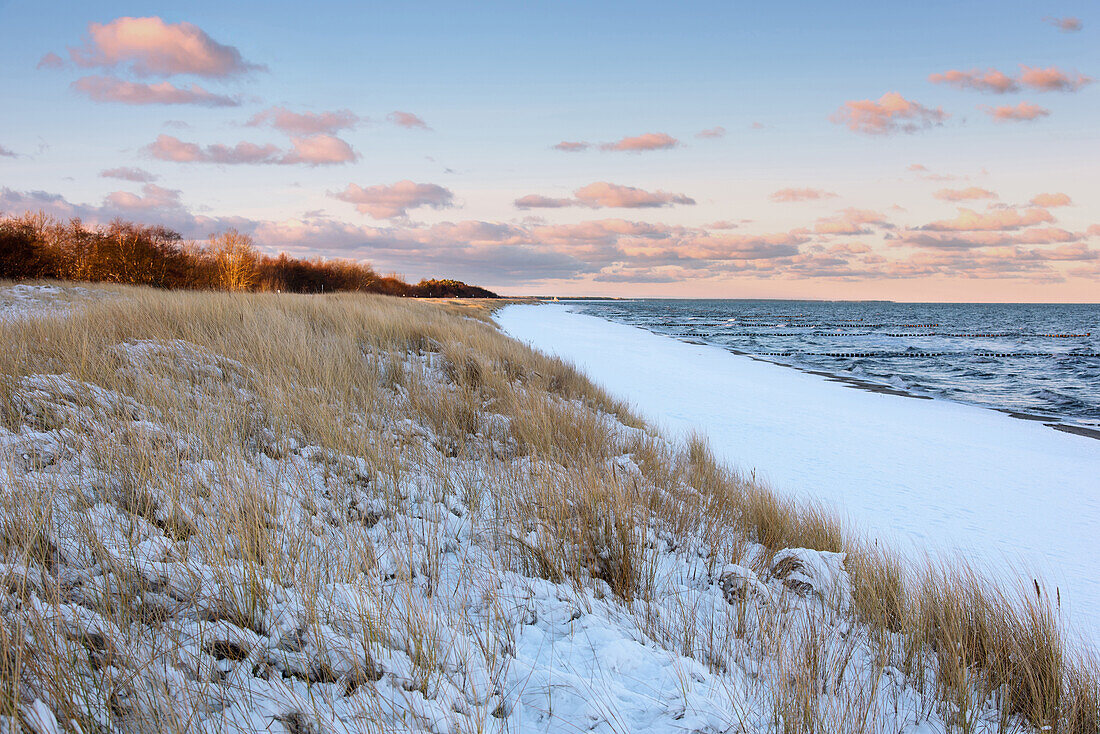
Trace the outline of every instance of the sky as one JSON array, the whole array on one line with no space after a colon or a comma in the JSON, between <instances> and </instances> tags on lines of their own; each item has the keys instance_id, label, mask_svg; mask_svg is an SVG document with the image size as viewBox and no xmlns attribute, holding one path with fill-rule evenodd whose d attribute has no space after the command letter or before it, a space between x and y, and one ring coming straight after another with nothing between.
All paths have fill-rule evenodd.
<instances>
[{"instance_id":1,"label":"sky","mask_svg":"<svg viewBox=\"0 0 1100 734\"><path fill-rule=\"evenodd\" d=\"M168 225L194 241L233 227L250 235L264 252L360 260L407 278L454 277L510 295L1100 302L1100 5L1079 0L903 3L585 2L221 2L157 3L0 0L0 91L0 211L15 215L29 210L101 224L115 217Z\"/></svg>"}]
</instances>

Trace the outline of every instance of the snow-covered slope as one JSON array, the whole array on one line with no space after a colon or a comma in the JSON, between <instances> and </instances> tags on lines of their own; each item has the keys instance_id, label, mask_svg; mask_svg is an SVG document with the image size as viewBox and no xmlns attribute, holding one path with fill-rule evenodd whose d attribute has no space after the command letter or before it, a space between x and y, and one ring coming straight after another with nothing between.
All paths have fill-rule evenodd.
<instances>
[{"instance_id":1,"label":"snow-covered slope","mask_svg":"<svg viewBox=\"0 0 1100 734\"><path fill-rule=\"evenodd\" d=\"M1060 589L1069 622L1100 644L1100 441L1060 432L985 409L940 400L920 400L853 389L810 374L569 311L566 305L515 305L498 313L497 320L508 334L571 361L612 394L633 403L644 416L672 434L704 433L719 458L768 481L781 493L822 500L849 515L858 527L920 550L963 551L967 557L983 559L998 568L1010 563L1025 573L1038 572Z\"/></svg>"},{"instance_id":2,"label":"snow-covered slope","mask_svg":"<svg viewBox=\"0 0 1100 734\"><path fill-rule=\"evenodd\" d=\"M26 284L0 285L0 321L21 319L54 313L63 313L75 301L108 296L108 292L101 290L91 290L77 286L36 285Z\"/></svg>"},{"instance_id":3,"label":"snow-covered slope","mask_svg":"<svg viewBox=\"0 0 1100 734\"><path fill-rule=\"evenodd\" d=\"M652 601L623 604L600 579L577 585L516 572L501 547L521 541L536 546L538 532L493 513L491 501L455 491L473 477L503 494L491 477L502 469L522 486L536 486L558 469L524 459L499 468L442 454L446 441L407 419L385 428L396 442L411 443L423 461L404 465L397 481L363 459L300 443L292 436L259 435L256 453L225 464L202 455L200 438L182 432L156 411L127 396L63 375L37 375L21 379L14 398L28 424L16 433L0 430L4 495L9 512L27 492L47 499L45 535L63 587L54 590L38 568L5 564L5 587L32 601L28 609L12 591L0 593L6 623L24 631L32 648L55 646L73 661L60 684L88 696L87 721L112 730L149 726L148 716L170 731L185 722L201 731L249 732L492 731L700 732L771 731L787 691L781 684L808 645L829 638L819 678L846 682L820 699L824 719L841 722L869 720L870 731L942 731L934 707L843 618L848 582L841 555L805 550L784 551L762 565L770 570L794 559L795 574L757 574L740 564L708 569L701 538L669 538L639 528L651 549ZM119 344L120 370L173 375L205 410L217 411L230 392L240 401L256 400L246 387L249 368L182 342ZM181 483L170 498L161 483L142 484L122 468L104 469L96 456L109 434L123 434L134 450L178 452ZM275 558L261 561L247 551L256 542L231 520L258 501ZM40 700L22 711L24 723L42 719L41 732L58 730L49 705ZM117 588L134 612L121 626L109 602ZM626 454L616 459L621 471L638 472ZM700 662L707 649L722 651L723 658ZM633 429L608 425L628 443ZM428 370L441 391L449 389L443 376ZM711 646L689 642L698 634L711 638ZM402 414L400 390L390 396ZM60 593L57 606L40 601ZM43 626L59 639L43 640Z\"/></svg>"}]
</instances>

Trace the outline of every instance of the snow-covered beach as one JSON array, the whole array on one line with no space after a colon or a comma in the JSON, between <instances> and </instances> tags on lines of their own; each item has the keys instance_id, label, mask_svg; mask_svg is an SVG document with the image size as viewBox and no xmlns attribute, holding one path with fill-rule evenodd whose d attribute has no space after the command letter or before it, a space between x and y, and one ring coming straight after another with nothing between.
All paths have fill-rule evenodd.
<instances>
[{"instance_id":1,"label":"snow-covered beach","mask_svg":"<svg viewBox=\"0 0 1100 734\"><path fill-rule=\"evenodd\" d=\"M189 293L95 287L88 298L64 288L0 288L0 299L31 300L0 325L7 343L23 344L0 368L0 645L7 655L0 682L19 692L0 707L0 731L353 732L373 731L600 732L934 732L1047 730L1093 733L1096 658L1067 654L1042 597L1015 601L1002 585L953 573L913 579L875 548L720 467L703 445L672 443L564 361L534 352L488 323L495 302L464 306L355 295L326 297ZM709 365L667 348L695 347L555 309L508 309L502 320L538 326L544 335L606 345L623 375L640 363L675 391L702 388L717 404L736 396L737 386L702 383ZM749 381L757 391L791 390L778 379ZM53 297L74 299L65 311L50 310Z\"/></svg>"},{"instance_id":2,"label":"snow-covered beach","mask_svg":"<svg viewBox=\"0 0 1100 734\"><path fill-rule=\"evenodd\" d=\"M572 362L615 396L630 401L643 416L671 434L704 433L720 459L769 482L779 492L820 501L849 517L856 526L905 550L957 553L979 565L1039 574L1059 591L1069 626L1095 642L1100 641L1100 581L1095 554L1100 526L1100 441L1058 431L986 409L939 400L923 400L859 390L814 375L576 313L564 305L518 306L502 310L496 319L508 334Z\"/></svg>"}]
</instances>

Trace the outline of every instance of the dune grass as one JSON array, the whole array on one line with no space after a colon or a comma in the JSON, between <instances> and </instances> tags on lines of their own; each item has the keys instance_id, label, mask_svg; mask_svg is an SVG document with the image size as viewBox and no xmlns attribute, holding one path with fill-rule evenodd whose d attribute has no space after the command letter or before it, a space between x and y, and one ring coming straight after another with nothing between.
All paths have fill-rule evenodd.
<instances>
[{"instance_id":1,"label":"dune grass","mask_svg":"<svg viewBox=\"0 0 1100 734\"><path fill-rule=\"evenodd\" d=\"M297 637L317 646L299 677L313 685L337 685L357 694L376 688L387 629L402 629L408 695L432 696L454 673L460 648L429 601L445 579L447 513L419 518L431 533L392 521L420 485L445 507L453 496L493 553L462 558L470 574L516 573L608 593L658 644L721 672L768 659L772 729L785 732L874 731L884 715L879 691L857 685L899 672L952 731L981 731L994 707L1002 731L1024 728L1082 734L1100 730L1100 672L1095 655L1067 641L1056 598L1030 577L1011 589L959 561L907 560L843 527L827 507L799 505L717 463L702 438L672 446L569 365L504 337L490 322L495 303L433 303L355 294L316 296L174 292L119 288L65 314L0 321L0 424L8 434L0 483L0 551L4 591L0 614L0 713L31 726L38 699L70 730L196 730L200 724L172 705L169 682L199 699L214 694L234 659L252 659L248 640L275 636L271 612L290 589L302 610ZM772 563L788 547L845 553L851 603L836 606L840 621L791 623L791 616L753 605L753 584L720 575L729 564L742 564L782 587L790 569ZM700 628L698 609L662 598L660 549L690 546L715 584L725 583L730 627ZM472 632L487 678L449 684L486 689L469 720L500 720L508 707L490 691L506 672L511 645L509 625L490 623ZM356 631L358 663L338 670L322 632L342 625ZM153 559L192 559L206 574L190 586L158 577ZM358 697L364 730L387 730L391 706L382 695ZM332 606L340 584L352 585L371 598L353 617L334 621ZM319 698L281 724L291 732L324 718ZM196 645L208 670L168 671ZM225 623L234 633L194 644L187 635ZM53 467L70 467L78 453L85 471L43 481ZM849 674L858 645L874 675ZM93 609L100 625L93 631L73 619ZM95 583L75 583L68 567L88 569ZM155 536L167 539L155 552L137 542ZM504 600L489 595L478 604L503 610ZM824 695L841 684L855 687L842 697ZM404 559L384 574L382 557ZM411 465L425 473L410 490ZM40 383L42 375L64 376L64 382ZM386 525L385 544L369 532ZM317 540L336 537L339 553ZM320 496L297 488L323 486ZM201 478L182 467L204 467Z\"/></svg>"}]
</instances>

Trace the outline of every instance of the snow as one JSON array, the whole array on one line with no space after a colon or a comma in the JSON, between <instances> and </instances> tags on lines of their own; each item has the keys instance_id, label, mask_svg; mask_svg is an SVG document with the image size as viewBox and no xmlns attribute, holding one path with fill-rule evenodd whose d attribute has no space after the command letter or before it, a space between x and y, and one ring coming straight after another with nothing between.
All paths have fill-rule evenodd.
<instances>
[{"instance_id":1,"label":"snow","mask_svg":"<svg viewBox=\"0 0 1100 734\"><path fill-rule=\"evenodd\" d=\"M1058 588L1070 627L1100 644L1100 566L1095 555L1100 534L1100 440L1060 432L986 409L940 400L923 400L858 390L789 368L570 311L569 305L511 305L496 314L505 333L570 361L615 396L628 401L647 419L672 435L705 434L718 457L786 494L822 501L841 510L858 527L915 552L959 553L998 572L1007 567L1039 575Z\"/></svg>"},{"instance_id":2,"label":"snow","mask_svg":"<svg viewBox=\"0 0 1100 734\"><path fill-rule=\"evenodd\" d=\"M0 732L131 731L151 728L228 732L598 732L783 732L781 711L813 706L824 730L918 734L946 732L950 705L936 703L933 667L908 670L902 646L868 634L845 613L851 593L844 555L790 547L767 557L762 546L738 542L714 548L701 531L672 536L655 521L634 528L648 566L649 594L626 600L586 573L559 581L532 574L516 544L561 543L535 520L507 511L538 486L583 482L567 464L518 452L506 417L486 407L462 457L418 413L400 379L386 382L361 422L373 448L404 447L392 466L323 446L265 416L258 375L250 366L182 340L142 341L112 345L120 383L110 388L70 374L32 374L12 379L13 428L0 426L0 528L22 528L28 506L36 509L34 542L50 549L50 569L34 567L33 554L0 545L0 625L35 654L65 661L58 681L27 668L18 719L0 714ZM362 369L403 374L440 398L458 390L436 354L387 355L367 353ZM607 467L648 482L630 452L642 433L599 413L615 443ZM611 326L548 309L532 313L546 334L573 332L578 342ZM975 702L976 732L996 732L1001 724L992 701ZM85 720L60 722L62 695L75 696ZM620 355L629 360L639 334L620 331ZM809 646L819 653L820 670L800 678ZM258 537L266 544L262 564L248 554ZM208 440L242 430L248 441ZM504 321L528 319L527 311L508 310ZM150 395L175 397L151 406ZM215 422L213 434L195 416ZM595 410L576 400L573 411ZM656 373L668 364L649 359Z\"/></svg>"},{"instance_id":3,"label":"snow","mask_svg":"<svg viewBox=\"0 0 1100 734\"><path fill-rule=\"evenodd\" d=\"M863 674L846 678L851 691L833 691L822 699L837 718L852 710L853 691L875 690L866 710L894 713L875 722L880 731L943 731L943 722L913 687L873 663L874 652L841 615L848 584L842 556L803 549L782 550L769 566L794 558L790 573L761 575L734 563L708 573L700 539L678 538L675 547L639 528L652 551L655 592L650 602L623 603L602 581L556 583L511 570L494 537L522 531L447 492L463 477L488 475L476 461L442 458L439 437L406 418L392 423L393 436L419 443L424 465L409 465L395 485L360 458L293 441L265 447L229 476L164 417L131 397L63 375L27 375L15 387L15 405L28 424L18 433L0 431L0 453L16 482L4 489L12 498L28 490L51 499L54 555L67 592L59 605L39 600L40 583L17 564L4 566L5 590L27 585L32 603L0 590L0 606L9 622L37 612L72 645L74 680L93 687L105 659L126 683L127 694L88 714L100 725L124 725L126 714L152 705L164 720L185 715L200 729L233 732L286 731L364 731L375 725L393 731L591 731L722 732L741 722L748 731L768 730L777 688L760 682L781 675L783 649L768 649L763 618L773 614L794 652L802 629L835 629L835 657ZM160 498L143 516L129 513L110 498L115 472L96 466L96 448L109 432L152 436L180 456L182 489L173 503ZM156 381L187 378L200 411L229 396L247 401L248 367L180 341L117 345L121 368ZM272 499L268 523L288 558L303 559L318 588L254 577L236 552L244 542L221 519L238 511L242 486ZM732 646L723 671L676 650L698 627ZM160 623L121 629L100 610L122 579L139 613ZM50 707L37 698L22 713L23 722L45 733L57 729ZM521 457L508 470L534 484L545 467ZM377 559L347 579L338 570L361 565L364 547ZM265 602L249 607L247 592L258 584ZM736 588L749 588L747 607L735 606ZM622 468L637 467L627 454L612 459ZM425 369L426 361L411 356L409 369ZM503 420L486 420L486 432Z\"/></svg>"},{"instance_id":4,"label":"snow","mask_svg":"<svg viewBox=\"0 0 1100 734\"><path fill-rule=\"evenodd\" d=\"M94 292L78 286L65 286L21 284L0 285L0 322L31 318L39 316L63 314L71 310L71 299L85 299L109 296L106 291Z\"/></svg>"}]
</instances>

